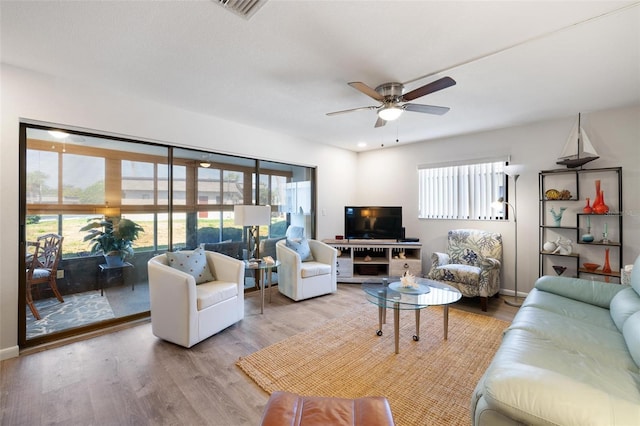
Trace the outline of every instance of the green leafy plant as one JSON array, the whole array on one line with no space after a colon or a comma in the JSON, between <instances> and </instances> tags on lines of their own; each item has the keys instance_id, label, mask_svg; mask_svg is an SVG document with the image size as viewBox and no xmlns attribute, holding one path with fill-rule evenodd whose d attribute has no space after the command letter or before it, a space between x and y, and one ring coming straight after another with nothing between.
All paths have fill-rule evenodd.
<instances>
[{"instance_id":1,"label":"green leafy plant","mask_svg":"<svg viewBox=\"0 0 640 426\"><path fill-rule=\"evenodd\" d=\"M91 254L97 254L102 253L106 255L119 255L123 260L134 255L133 247L133 243L138 237L139 233L144 232L144 229L136 223L128 219L120 218L110 218L106 219L90 219L89 223L80 229L87 232L83 241L91 243Z\"/></svg>"}]
</instances>

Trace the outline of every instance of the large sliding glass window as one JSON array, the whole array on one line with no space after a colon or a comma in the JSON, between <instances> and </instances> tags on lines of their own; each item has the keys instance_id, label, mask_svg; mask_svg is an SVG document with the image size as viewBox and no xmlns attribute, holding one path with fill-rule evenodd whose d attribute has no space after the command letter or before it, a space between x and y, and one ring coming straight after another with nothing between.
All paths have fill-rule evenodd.
<instances>
[{"instance_id":1,"label":"large sliding glass window","mask_svg":"<svg viewBox=\"0 0 640 426\"><path fill-rule=\"evenodd\" d=\"M169 148L160 146L79 133L54 131L40 126L21 125L21 139L24 150L23 201L24 232L20 241L25 254L23 270L34 269L34 247L39 247L38 257L44 257L45 238L53 234L61 237L55 246L61 257L56 266L54 285L33 278L36 274L26 274L20 287L21 301L30 296L34 301L28 308L21 304L21 345L49 340L50 335L66 336L75 330L95 324L108 325L141 315L148 315L149 303L146 262L159 250L168 247L167 161ZM133 243L133 256L127 257L121 266L109 267L102 253L87 238L89 231L82 231L90 223L116 223L125 219L132 221L144 229ZM106 232L107 226L100 226L100 232ZM62 301L57 297L54 290L59 290Z\"/></svg>"},{"instance_id":2,"label":"large sliding glass window","mask_svg":"<svg viewBox=\"0 0 640 426\"><path fill-rule=\"evenodd\" d=\"M311 168L122 139L72 131L63 131L39 125L21 124L21 170L21 214L24 232L21 236L21 250L25 255L20 267L28 270L36 242L45 235L54 234L62 236L61 259L57 267L55 284L65 302L59 301L49 285L27 283L27 274L20 279L20 345L31 345L148 315L149 305L147 262L151 257L168 250L192 249L204 244L236 241L240 250L230 254L241 258L247 231L234 222L234 206L238 204L256 204L271 205L272 223L259 229L260 239L283 237L289 224L304 226L309 237L315 236L315 170ZM102 233L108 230L104 223L116 224L124 220L132 221L143 229L133 243L133 255L125 259L123 266L108 266L101 250L94 249L92 241L87 241L87 225L95 222ZM27 294L32 294L34 311L26 305Z\"/></svg>"}]
</instances>

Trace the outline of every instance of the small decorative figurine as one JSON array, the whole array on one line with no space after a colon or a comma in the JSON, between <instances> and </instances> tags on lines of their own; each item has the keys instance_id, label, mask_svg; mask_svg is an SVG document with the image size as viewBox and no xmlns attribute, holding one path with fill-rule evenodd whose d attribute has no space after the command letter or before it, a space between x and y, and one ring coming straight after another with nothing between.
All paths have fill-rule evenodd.
<instances>
[{"instance_id":1,"label":"small decorative figurine","mask_svg":"<svg viewBox=\"0 0 640 426\"><path fill-rule=\"evenodd\" d=\"M558 237L556 241L557 248L551 253L563 255L568 255L572 253L572 244L571 240L562 237Z\"/></svg>"},{"instance_id":2,"label":"small decorative figurine","mask_svg":"<svg viewBox=\"0 0 640 426\"><path fill-rule=\"evenodd\" d=\"M548 241L544 243L543 248L545 252L553 252L556 250L557 246L554 242L550 241Z\"/></svg>"},{"instance_id":3,"label":"small decorative figurine","mask_svg":"<svg viewBox=\"0 0 640 426\"><path fill-rule=\"evenodd\" d=\"M407 271L406 270L400 280L401 284L402 287L409 288L418 288L419 286L417 282L415 280L415 276L411 274Z\"/></svg>"},{"instance_id":4,"label":"small decorative figurine","mask_svg":"<svg viewBox=\"0 0 640 426\"><path fill-rule=\"evenodd\" d=\"M564 211L568 208L564 207L560 207L560 212L558 213L557 214L553 207L552 209L551 207L550 212L552 214L555 224L555 226L561 226L561 221Z\"/></svg>"}]
</instances>

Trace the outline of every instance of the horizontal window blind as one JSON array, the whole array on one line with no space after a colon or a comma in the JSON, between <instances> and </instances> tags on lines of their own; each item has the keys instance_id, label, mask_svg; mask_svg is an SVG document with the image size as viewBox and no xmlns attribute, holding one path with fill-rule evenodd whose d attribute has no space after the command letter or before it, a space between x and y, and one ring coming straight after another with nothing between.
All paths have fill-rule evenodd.
<instances>
[{"instance_id":1,"label":"horizontal window blind","mask_svg":"<svg viewBox=\"0 0 640 426\"><path fill-rule=\"evenodd\" d=\"M420 166L418 170L419 187L419 219L460 219L489 220L497 218L491 204L501 197L505 197L505 177L504 168L506 160L485 162L474 164L462 164L432 167L428 166Z\"/></svg>"}]
</instances>

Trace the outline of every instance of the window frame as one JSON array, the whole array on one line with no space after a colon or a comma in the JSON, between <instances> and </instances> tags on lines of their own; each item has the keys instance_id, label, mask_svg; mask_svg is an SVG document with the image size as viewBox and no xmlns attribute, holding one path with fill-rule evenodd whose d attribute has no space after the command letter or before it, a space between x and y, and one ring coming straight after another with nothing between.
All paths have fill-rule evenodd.
<instances>
[{"instance_id":1,"label":"window frame","mask_svg":"<svg viewBox=\"0 0 640 426\"><path fill-rule=\"evenodd\" d=\"M503 220L507 219L508 211L500 207L496 208L496 202L501 198L508 202L508 177L504 170L511 160L507 157L494 157L444 163L426 164L419 165L417 169L418 191L418 220L430 219L439 220L478 220L482 221Z\"/></svg>"}]
</instances>

